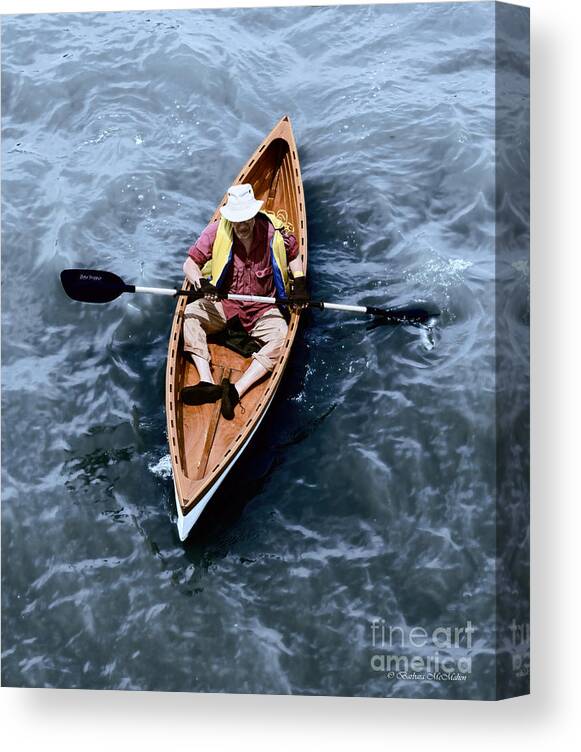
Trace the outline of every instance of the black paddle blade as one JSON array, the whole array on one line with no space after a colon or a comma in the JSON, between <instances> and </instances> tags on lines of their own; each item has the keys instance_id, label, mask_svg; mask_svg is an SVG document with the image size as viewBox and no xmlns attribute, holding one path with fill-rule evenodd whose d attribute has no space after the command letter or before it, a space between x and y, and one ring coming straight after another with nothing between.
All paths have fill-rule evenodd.
<instances>
[{"instance_id":1,"label":"black paddle blade","mask_svg":"<svg viewBox=\"0 0 581 752\"><path fill-rule=\"evenodd\" d=\"M68 269L62 271L60 275L62 285L67 295L74 300L82 302L97 303L105 303L113 301L124 292L135 292L134 286L126 285L122 279L114 273L106 271L79 269Z\"/></svg>"},{"instance_id":2,"label":"black paddle blade","mask_svg":"<svg viewBox=\"0 0 581 752\"><path fill-rule=\"evenodd\" d=\"M387 324L397 324L402 323L416 325L425 324L431 319L440 315L440 311L435 307L431 309L420 307L409 307L397 309L388 309L386 310L372 307L368 307L368 312L377 317L376 321L376 325Z\"/></svg>"}]
</instances>

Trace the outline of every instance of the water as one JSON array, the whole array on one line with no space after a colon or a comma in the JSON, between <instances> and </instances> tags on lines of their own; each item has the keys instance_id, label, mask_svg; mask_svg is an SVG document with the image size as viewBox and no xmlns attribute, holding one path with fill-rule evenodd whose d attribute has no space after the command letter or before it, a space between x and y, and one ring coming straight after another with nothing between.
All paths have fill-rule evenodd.
<instances>
[{"instance_id":1,"label":"water","mask_svg":"<svg viewBox=\"0 0 581 752\"><path fill-rule=\"evenodd\" d=\"M475 698L494 694L495 551L494 176L494 12L491 4L462 4L15 16L3 18L2 450L3 684L24 686ZM315 298L381 307L428 299L443 309L433 348L418 328L367 328L368 321L340 314L316 312L309 316L270 419L239 468L184 546L177 538L163 404L166 346L172 315L172 300L128 295L107 306L82 305L66 299L57 276L64 267L108 268L136 285L177 285L186 252L239 168L282 114L290 114L299 147L307 202L311 288ZM404 628L477 627L471 647L441 650L441 655L470 655L473 670L464 681L390 679L372 668L372 622ZM527 152L525 119L512 135L509 161ZM520 260L516 288L527 309L528 265ZM514 65L515 86L525 86L525 74ZM433 655L431 646L395 653Z\"/></svg>"}]
</instances>

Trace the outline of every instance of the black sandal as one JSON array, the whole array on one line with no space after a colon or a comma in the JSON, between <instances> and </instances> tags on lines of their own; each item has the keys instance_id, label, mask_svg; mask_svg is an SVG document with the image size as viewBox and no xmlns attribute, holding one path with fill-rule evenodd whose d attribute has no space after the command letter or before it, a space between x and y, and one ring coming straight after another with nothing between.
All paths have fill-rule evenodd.
<instances>
[{"instance_id":1,"label":"black sandal","mask_svg":"<svg viewBox=\"0 0 581 752\"><path fill-rule=\"evenodd\" d=\"M195 406L215 402L222 397L223 391L223 387L218 385L202 381L195 385L186 387L181 390L180 397L181 401L186 405Z\"/></svg>"},{"instance_id":2,"label":"black sandal","mask_svg":"<svg viewBox=\"0 0 581 752\"><path fill-rule=\"evenodd\" d=\"M222 390L221 415L227 420L232 420L234 417L234 408L240 403L240 398L237 390L234 384L233 384L227 379L223 379L221 388Z\"/></svg>"}]
</instances>

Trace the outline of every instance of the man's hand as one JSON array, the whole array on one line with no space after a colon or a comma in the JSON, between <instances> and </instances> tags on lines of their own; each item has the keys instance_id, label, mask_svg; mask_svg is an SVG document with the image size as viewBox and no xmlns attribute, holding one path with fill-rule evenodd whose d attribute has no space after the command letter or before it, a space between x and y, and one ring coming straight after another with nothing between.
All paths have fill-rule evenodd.
<instances>
[{"instance_id":1,"label":"man's hand","mask_svg":"<svg viewBox=\"0 0 581 752\"><path fill-rule=\"evenodd\" d=\"M294 308L302 309L306 307L310 301L310 297L308 289L307 281L305 276L301 276L294 279L293 286L288 297L289 304Z\"/></svg>"},{"instance_id":2,"label":"man's hand","mask_svg":"<svg viewBox=\"0 0 581 752\"><path fill-rule=\"evenodd\" d=\"M198 284L195 289L199 289L204 295L204 299L205 298L212 301L217 301L220 297L218 289L210 283L208 279L204 277L202 277L198 280Z\"/></svg>"},{"instance_id":3,"label":"man's hand","mask_svg":"<svg viewBox=\"0 0 581 752\"><path fill-rule=\"evenodd\" d=\"M200 290L200 281L203 277L202 276L200 267L194 262L192 258L188 256L184 264L183 268L186 278L192 286L194 290Z\"/></svg>"}]
</instances>

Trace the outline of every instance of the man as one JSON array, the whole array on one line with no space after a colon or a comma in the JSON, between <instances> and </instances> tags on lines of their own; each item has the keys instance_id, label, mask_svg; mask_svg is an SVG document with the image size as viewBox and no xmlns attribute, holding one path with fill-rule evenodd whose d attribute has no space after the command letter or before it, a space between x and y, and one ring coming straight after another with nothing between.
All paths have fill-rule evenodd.
<instances>
[{"instance_id":1,"label":"man","mask_svg":"<svg viewBox=\"0 0 581 752\"><path fill-rule=\"evenodd\" d=\"M233 419L235 407L248 389L273 369L280 355L287 333L287 323L280 310L271 304L244 302L218 299L219 294L229 293L287 298L292 305L303 306L308 302L308 289L296 238L285 231L283 223L274 216L261 210L263 202L255 199L251 184L233 185L228 191L226 205L220 209L221 219L208 225L189 253L183 268L186 276L194 288L205 292L205 297L186 305L184 319L184 350L191 354L200 377L200 384L182 390L181 398L184 403L192 405L222 400L221 413L227 419ZM259 342L262 348L252 355L252 363L234 385L224 379L221 385L214 384L206 335L220 332L235 315L248 334ZM289 269L294 282L292 292L289 283ZM208 270L211 261L210 282L204 275Z\"/></svg>"}]
</instances>

